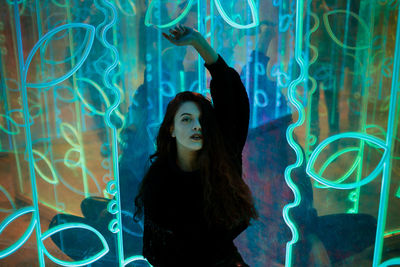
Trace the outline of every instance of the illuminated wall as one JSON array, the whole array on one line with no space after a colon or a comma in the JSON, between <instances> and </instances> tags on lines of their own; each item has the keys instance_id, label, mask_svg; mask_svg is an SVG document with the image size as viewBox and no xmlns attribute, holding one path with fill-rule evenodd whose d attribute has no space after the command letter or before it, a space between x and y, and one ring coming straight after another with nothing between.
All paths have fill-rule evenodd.
<instances>
[{"instance_id":1,"label":"illuminated wall","mask_svg":"<svg viewBox=\"0 0 400 267\"><path fill-rule=\"evenodd\" d=\"M251 106L249 135L243 155L245 178L252 191L260 217L235 242L249 266L271 266L274 262L291 266L306 266L300 261L312 259L305 228L323 244L331 261L335 255L346 266L391 266L400 263L400 192L399 79L400 28L398 24L399 0L315 0L311 1L273 0L209 0L203 1L131 0L2 0L0 7L0 178L0 265L33 264L55 266L102 266L150 266L141 255L143 223L132 221L133 201L137 187L149 163L147 159L154 150L154 140L167 103L176 93L187 90L208 94L209 77L201 60L192 48L174 47L160 35L177 24L192 26L204 34L224 59L239 72L248 91ZM351 214L369 215L376 222L377 232L359 233L358 249L350 248L338 256L329 249L328 242L312 230L310 215L296 211L311 211L314 206L316 213L313 218L329 219L333 228L318 229L322 232L334 232L341 247L349 247L354 238L337 230L347 226ZM362 239L373 235L373 242Z\"/></svg>"}]
</instances>

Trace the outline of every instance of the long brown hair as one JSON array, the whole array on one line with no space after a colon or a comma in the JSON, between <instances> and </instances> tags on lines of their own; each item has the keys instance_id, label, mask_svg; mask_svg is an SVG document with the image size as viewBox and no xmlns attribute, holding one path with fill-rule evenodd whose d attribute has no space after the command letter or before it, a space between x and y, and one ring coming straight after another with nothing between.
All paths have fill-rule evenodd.
<instances>
[{"instance_id":1,"label":"long brown hair","mask_svg":"<svg viewBox=\"0 0 400 267\"><path fill-rule=\"evenodd\" d=\"M204 201L204 214L206 219L209 224L216 224L231 228L243 223L249 223L252 218L254 219L258 218L250 190L241 177L241 168L235 165L232 155L228 154L225 143L217 122L213 107L210 101L200 94L187 91L177 94L175 98L168 104L165 116L159 130L156 142L157 142L156 152L151 157L153 164L160 162L166 162L171 155L176 155L176 140L171 136L170 129L173 124L175 115L180 106L185 102L191 101L197 104L201 112L200 121L203 138L203 148L198 152L197 159L200 170L203 189ZM148 183L148 173L143 179L139 192L135 199L135 219L141 217L143 213L143 195Z\"/></svg>"}]
</instances>

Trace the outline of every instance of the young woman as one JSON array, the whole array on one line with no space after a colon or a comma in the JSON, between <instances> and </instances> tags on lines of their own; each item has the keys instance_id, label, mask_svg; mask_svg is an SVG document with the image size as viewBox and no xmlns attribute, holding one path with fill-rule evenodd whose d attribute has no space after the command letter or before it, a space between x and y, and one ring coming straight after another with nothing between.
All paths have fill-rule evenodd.
<instances>
[{"instance_id":1,"label":"young woman","mask_svg":"<svg viewBox=\"0 0 400 267\"><path fill-rule=\"evenodd\" d=\"M210 86L213 104L200 94L189 92L179 93L168 105L165 116L158 133L156 153L152 157L152 164L144 178L138 195L135 200L136 209L135 218L139 217L144 213L143 255L153 266L247 266L238 252L233 241L249 224L251 219L257 219L257 214L249 188L242 179L242 151L247 137L249 118L249 103L246 91L237 72L228 66L199 33L191 28L180 26L170 31L169 35L163 33L164 37L177 46L188 45L193 46L205 61L205 65L212 77Z\"/></svg>"}]
</instances>

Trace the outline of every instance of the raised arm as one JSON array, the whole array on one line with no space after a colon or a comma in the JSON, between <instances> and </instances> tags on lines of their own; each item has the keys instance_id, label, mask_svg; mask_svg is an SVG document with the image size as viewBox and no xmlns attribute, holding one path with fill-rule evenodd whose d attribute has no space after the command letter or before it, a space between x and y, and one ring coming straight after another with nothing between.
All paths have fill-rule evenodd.
<instances>
[{"instance_id":1,"label":"raised arm","mask_svg":"<svg viewBox=\"0 0 400 267\"><path fill-rule=\"evenodd\" d=\"M218 54L217 53L200 33L194 29L180 25L174 28L169 30L170 34L163 33L163 36L175 45L180 46L184 46L189 45L195 48L200 55L204 60L207 65L210 65L216 62L218 58Z\"/></svg>"},{"instance_id":2,"label":"raised arm","mask_svg":"<svg viewBox=\"0 0 400 267\"><path fill-rule=\"evenodd\" d=\"M180 46L190 45L194 47L204 60L206 67L210 73L212 78L210 85L212 99L221 131L226 138L227 143L232 152L241 159L241 153L247 137L249 118L249 103L247 93L238 73L233 68L229 67L223 59L217 53L200 33L193 29L183 26L179 26L169 31L170 34L163 33L165 38L175 45Z\"/></svg>"}]
</instances>

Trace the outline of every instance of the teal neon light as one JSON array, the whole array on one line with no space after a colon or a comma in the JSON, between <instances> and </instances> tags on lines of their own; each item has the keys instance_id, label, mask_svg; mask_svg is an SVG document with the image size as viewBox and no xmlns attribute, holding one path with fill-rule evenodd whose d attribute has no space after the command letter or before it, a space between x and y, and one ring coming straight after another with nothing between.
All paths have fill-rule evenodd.
<instances>
[{"instance_id":1,"label":"teal neon light","mask_svg":"<svg viewBox=\"0 0 400 267\"><path fill-rule=\"evenodd\" d=\"M103 235L99 231L92 227L88 225L80 223L66 223L68 224L63 224L52 228L44 233L41 238L41 242L42 242L49 237L54 234L64 230L71 229L77 229L75 228L85 229L94 233L99 238L104 248L94 255L84 260L78 261L67 261L61 260L55 257L48 252L45 246L43 246L43 250L47 257L48 257L54 262L60 265L65 266L83 266L87 265L96 261L108 253L109 247Z\"/></svg>"},{"instance_id":2,"label":"teal neon light","mask_svg":"<svg viewBox=\"0 0 400 267\"><path fill-rule=\"evenodd\" d=\"M4 258L15 252L17 250L26 242L32 233L35 227L36 223L35 213L35 208L33 207L26 207L19 210L8 216L4 220L0 225L0 235L6 227L12 222L18 218L28 213L32 213L32 217L29 225L23 234L14 244L7 248L1 251L0 252L0 259Z\"/></svg>"},{"instance_id":3,"label":"teal neon light","mask_svg":"<svg viewBox=\"0 0 400 267\"><path fill-rule=\"evenodd\" d=\"M24 67L24 71L23 76L27 78L27 73L29 69L30 64L35 54L39 49L42 44L46 42L54 36L60 32L64 30L76 28L81 28L86 29L89 35L89 39L86 47L80 60L74 65L72 69L65 74L60 77L53 80L49 82L39 83L27 83L26 86L32 88L43 88L50 87L62 82L67 79L71 76L82 66L86 59L90 51L93 44L95 28L91 25L86 24L82 23L69 23L71 24L66 24L53 29L46 34L42 37L38 41L30 52L26 61L26 67Z\"/></svg>"},{"instance_id":4,"label":"teal neon light","mask_svg":"<svg viewBox=\"0 0 400 267\"><path fill-rule=\"evenodd\" d=\"M154 0L152 1L151 1L145 16L145 25L148 26L152 26L154 25L161 29L171 27L180 22L189 12L193 5L194 1L195 0L190 0L182 13L176 18L168 23L164 24L153 24L151 21L151 15L153 11L154 7L155 9L159 3L160 0Z\"/></svg>"},{"instance_id":5,"label":"teal neon light","mask_svg":"<svg viewBox=\"0 0 400 267\"><path fill-rule=\"evenodd\" d=\"M291 218L289 214L290 209L298 206L301 201L301 196L298 187L293 181L290 175L291 175L292 170L301 166L304 160L301 148L295 141L293 137L294 129L300 126L304 123L305 115L304 108L301 102L296 99L296 87L305 80L306 75L305 70L305 63L301 55L302 51L303 21L303 15L304 1L301 0L296 2L296 22L295 45L295 59L300 68L300 73L299 77L290 83L288 90L288 97L289 101L299 113L298 120L289 126L286 132L286 138L289 144L294 150L296 154L296 162L285 169L285 180L287 184L294 193L294 201L284 206L283 211L283 217L285 222L289 227L292 233L292 238L286 245L285 266L288 267L292 266L292 259L293 247L299 238L298 230L295 222Z\"/></svg>"},{"instance_id":6,"label":"teal neon light","mask_svg":"<svg viewBox=\"0 0 400 267\"><path fill-rule=\"evenodd\" d=\"M214 0L214 3L223 20L231 26L238 29L247 29L255 27L259 25L259 19L256 7L254 0L247 0L250 8L252 19L252 23L244 25L237 23L229 17L226 13L219 0ZM165 24L155 24L151 22L151 15L154 9L160 0L155 0L150 2L150 4L145 16L145 26L152 26L154 25L161 29L171 27L177 24L184 18L185 18L188 13L193 6L194 0L190 0L187 5L179 16L173 20Z\"/></svg>"},{"instance_id":7,"label":"teal neon light","mask_svg":"<svg viewBox=\"0 0 400 267\"><path fill-rule=\"evenodd\" d=\"M15 126L15 130L13 131L11 131L7 129L2 125L0 123L0 130L6 133L7 134L12 135L16 135L20 133L20 130L17 123L10 117L6 115L0 114L0 117L2 117L6 119L6 122L4 123L8 123L8 122Z\"/></svg>"},{"instance_id":8,"label":"teal neon light","mask_svg":"<svg viewBox=\"0 0 400 267\"><path fill-rule=\"evenodd\" d=\"M16 210L16 206L11 196L8 192L4 187L0 185L0 191L4 194L11 205L12 209L10 209L0 208L0 212L12 212Z\"/></svg>"},{"instance_id":9,"label":"teal neon light","mask_svg":"<svg viewBox=\"0 0 400 267\"><path fill-rule=\"evenodd\" d=\"M387 213L388 201L390 190L390 179L391 161L390 156L385 157L385 160L383 166L383 173L380 197L377 228L374 251L373 267L377 267L380 263L382 259L383 244ZM397 20L396 37L393 72L392 78L389 113L387 127L386 141L385 145L388 149L388 155L392 154L394 134L395 133L393 125L395 121L398 102L397 95L398 97L398 89L400 85L398 79L398 75L400 71L400 20ZM400 17L400 8L397 12L397 17ZM392 260L399 262L397 258Z\"/></svg>"},{"instance_id":10,"label":"teal neon light","mask_svg":"<svg viewBox=\"0 0 400 267\"><path fill-rule=\"evenodd\" d=\"M226 13L220 2L220 0L214 0L215 5L218 11L222 17L225 21L227 23L231 26L238 29L247 29L255 27L259 25L259 19L258 14L254 0L247 0L248 3L250 8L252 18L252 22L249 24L245 25L239 24L232 20Z\"/></svg>"},{"instance_id":11,"label":"teal neon light","mask_svg":"<svg viewBox=\"0 0 400 267\"><path fill-rule=\"evenodd\" d=\"M320 169L318 173L321 177L322 176L328 166L337 159L341 156L347 153L354 152L358 152L358 153L355 160L352 164L349 170L346 172L339 178L334 182L337 183L341 183L346 180L350 177L350 175L354 172L361 160L360 154L360 148L358 147L349 147L344 149L340 150L329 157L324 163ZM322 188L326 188L326 186L316 186ZM318 182L317 185L319 185Z\"/></svg>"},{"instance_id":12,"label":"teal neon light","mask_svg":"<svg viewBox=\"0 0 400 267\"><path fill-rule=\"evenodd\" d=\"M397 266L400 264L400 257L396 257L398 258L394 258L386 261L379 265L379 267Z\"/></svg>"},{"instance_id":13,"label":"teal neon light","mask_svg":"<svg viewBox=\"0 0 400 267\"><path fill-rule=\"evenodd\" d=\"M369 28L364 20L358 16L358 15L353 12L345 10L335 10L327 12L323 15L323 19L324 25L329 35L336 44L343 48L355 50L359 50L366 49L370 47L369 43L371 38ZM363 30L366 42L369 45L355 46L355 47L345 44L337 38L333 32L331 27L329 23L329 16L333 16L339 14L346 14L354 18L359 22L359 27Z\"/></svg>"},{"instance_id":14,"label":"teal neon light","mask_svg":"<svg viewBox=\"0 0 400 267\"><path fill-rule=\"evenodd\" d=\"M375 137L367 134L363 134L355 132L350 132L346 133L343 133L332 136L326 139L318 145L312 153L307 164L306 171L311 177L320 183L332 188L341 189L353 189L364 185L370 182L377 177L382 170L384 162L387 156L387 148L386 144L382 140ZM340 181L335 182L329 181L321 176L320 174L315 171L314 166L315 163L322 150L331 143L343 138L352 138L364 141L371 143L384 150L384 153L380 161L374 170L366 177L362 180L358 182L346 184L341 184Z\"/></svg>"}]
</instances>

